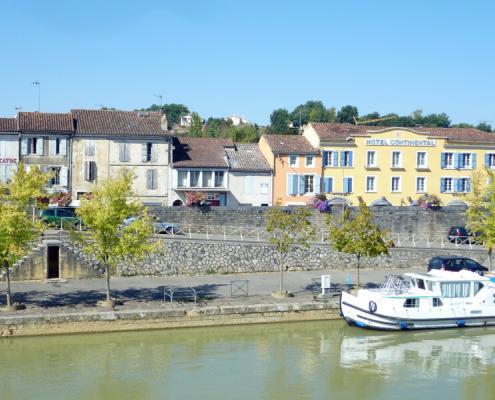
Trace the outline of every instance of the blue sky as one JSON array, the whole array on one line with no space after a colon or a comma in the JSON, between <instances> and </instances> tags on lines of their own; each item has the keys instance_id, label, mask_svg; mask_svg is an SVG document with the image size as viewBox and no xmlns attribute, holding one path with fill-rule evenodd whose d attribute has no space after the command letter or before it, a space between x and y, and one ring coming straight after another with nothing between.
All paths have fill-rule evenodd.
<instances>
[{"instance_id":1,"label":"blue sky","mask_svg":"<svg viewBox=\"0 0 495 400\"><path fill-rule=\"evenodd\" d=\"M374 111L407 114L418 108L426 112L445 112L456 122L495 121L495 23L495 1L379 1L315 1L256 1L185 0L181 1L49 1L1 0L0 5L0 116L13 116L17 105L28 111L37 109L37 91L32 82L41 81L41 111L63 112L73 108L97 108L101 105L123 109L141 108L160 101L153 94L162 94L165 102L184 103L204 117L239 113L260 124L268 123L271 110L280 107L291 108L307 100L321 100L328 106L357 105L361 114Z\"/></svg>"}]
</instances>

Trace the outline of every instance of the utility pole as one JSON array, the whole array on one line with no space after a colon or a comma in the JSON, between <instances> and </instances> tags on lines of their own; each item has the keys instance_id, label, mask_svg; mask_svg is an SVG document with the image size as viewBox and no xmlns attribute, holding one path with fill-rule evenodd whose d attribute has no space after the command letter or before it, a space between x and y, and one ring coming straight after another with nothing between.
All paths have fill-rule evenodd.
<instances>
[{"instance_id":1,"label":"utility pole","mask_svg":"<svg viewBox=\"0 0 495 400\"><path fill-rule=\"evenodd\" d=\"M37 86L38 88L38 112L40 112L40 89L41 91L40 86L41 88L40 82L41 81L37 80L33 82L32 83L32 84Z\"/></svg>"}]
</instances>

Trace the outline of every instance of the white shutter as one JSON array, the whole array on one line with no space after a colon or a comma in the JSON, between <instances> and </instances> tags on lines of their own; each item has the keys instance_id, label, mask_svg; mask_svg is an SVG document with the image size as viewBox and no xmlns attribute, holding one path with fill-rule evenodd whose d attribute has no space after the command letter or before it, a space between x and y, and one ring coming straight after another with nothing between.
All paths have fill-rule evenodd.
<instances>
[{"instance_id":1,"label":"white shutter","mask_svg":"<svg viewBox=\"0 0 495 400\"><path fill-rule=\"evenodd\" d=\"M61 167L60 174L60 185L63 186L68 186L68 168L66 167Z\"/></svg>"},{"instance_id":2,"label":"white shutter","mask_svg":"<svg viewBox=\"0 0 495 400\"><path fill-rule=\"evenodd\" d=\"M37 138L37 143L36 154L39 155L44 155L44 139L42 138Z\"/></svg>"},{"instance_id":3,"label":"white shutter","mask_svg":"<svg viewBox=\"0 0 495 400\"><path fill-rule=\"evenodd\" d=\"M68 145L67 139L63 138L64 139L60 139L60 155L65 156L67 156L67 143Z\"/></svg>"},{"instance_id":4,"label":"white shutter","mask_svg":"<svg viewBox=\"0 0 495 400\"><path fill-rule=\"evenodd\" d=\"M148 143L142 143L142 161L143 163L148 162L147 153L147 151Z\"/></svg>"},{"instance_id":5,"label":"white shutter","mask_svg":"<svg viewBox=\"0 0 495 400\"><path fill-rule=\"evenodd\" d=\"M26 138L22 138L21 141L21 155L27 155L28 147L28 139Z\"/></svg>"},{"instance_id":6,"label":"white shutter","mask_svg":"<svg viewBox=\"0 0 495 400\"><path fill-rule=\"evenodd\" d=\"M89 181L90 179L90 163L89 161L85 161L84 164L84 180Z\"/></svg>"},{"instance_id":7,"label":"white shutter","mask_svg":"<svg viewBox=\"0 0 495 400\"><path fill-rule=\"evenodd\" d=\"M52 138L50 139L49 140L49 154L50 156L57 155L56 148L56 143L57 139L56 138Z\"/></svg>"},{"instance_id":8,"label":"white shutter","mask_svg":"<svg viewBox=\"0 0 495 400\"><path fill-rule=\"evenodd\" d=\"M151 159L152 162L157 162L158 160L158 145L159 144L156 143L152 144Z\"/></svg>"}]
</instances>

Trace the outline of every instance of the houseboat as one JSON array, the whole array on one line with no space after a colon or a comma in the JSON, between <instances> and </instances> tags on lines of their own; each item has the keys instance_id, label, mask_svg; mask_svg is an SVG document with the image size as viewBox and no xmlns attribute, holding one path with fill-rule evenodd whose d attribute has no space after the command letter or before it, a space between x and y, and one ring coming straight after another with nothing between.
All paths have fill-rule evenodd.
<instances>
[{"instance_id":1,"label":"houseboat","mask_svg":"<svg viewBox=\"0 0 495 400\"><path fill-rule=\"evenodd\" d=\"M492 278L465 270L454 272L439 270L432 270L427 273L405 273L404 278L390 277L386 283L375 289L359 289L355 295L342 291L341 302L341 314L348 324L364 328L384 330L404 330L465 327L475 327L491 325L495 325L495 283Z\"/></svg>"}]
</instances>

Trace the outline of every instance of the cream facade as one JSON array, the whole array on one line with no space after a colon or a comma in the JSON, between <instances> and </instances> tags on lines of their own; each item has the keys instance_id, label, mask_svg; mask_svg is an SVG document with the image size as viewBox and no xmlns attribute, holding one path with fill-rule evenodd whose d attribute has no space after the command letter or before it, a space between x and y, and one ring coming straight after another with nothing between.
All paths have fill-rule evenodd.
<instances>
[{"instance_id":1,"label":"cream facade","mask_svg":"<svg viewBox=\"0 0 495 400\"><path fill-rule=\"evenodd\" d=\"M359 131L351 129L347 132L339 126L334 135L325 127L309 125L305 128L303 135L315 146L319 146L322 152L322 191L331 199L343 199L351 205L357 205L361 198L369 205L390 204L395 206L416 204L418 198L426 194L433 194L439 197L443 205L447 205L466 201L466 194L471 193L471 182L473 172L487 167L495 170L495 143L490 134L470 129L465 130L459 129L400 128L360 127Z\"/></svg>"}]
</instances>

